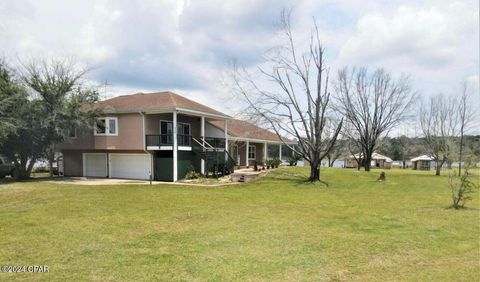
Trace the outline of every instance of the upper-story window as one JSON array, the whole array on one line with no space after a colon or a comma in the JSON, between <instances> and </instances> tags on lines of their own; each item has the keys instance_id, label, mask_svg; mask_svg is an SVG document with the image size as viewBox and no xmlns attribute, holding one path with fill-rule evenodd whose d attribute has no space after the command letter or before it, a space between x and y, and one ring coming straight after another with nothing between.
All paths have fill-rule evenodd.
<instances>
[{"instance_id":1,"label":"upper-story window","mask_svg":"<svg viewBox=\"0 0 480 282\"><path fill-rule=\"evenodd\" d=\"M191 128L190 124L186 123L177 122L177 131L178 141L177 141L179 145L188 145L191 132ZM173 122L169 121L161 121L160 124L161 142L167 144L173 144Z\"/></svg>"},{"instance_id":2,"label":"upper-story window","mask_svg":"<svg viewBox=\"0 0 480 282\"><path fill-rule=\"evenodd\" d=\"M118 135L118 119L115 117L100 117L102 118L97 118L94 130L94 134L98 136L107 135L115 136Z\"/></svg>"},{"instance_id":3,"label":"upper-story window","mask_svg":"<svg viewBox=\"0 0 480 282\"><path fill-rule=\"evenodd\" d=\"M73 126L67 130L67 134L68 138L72 139L76 139L77 137L77 131L75 126Z\"/></svg>"}]
</instances>

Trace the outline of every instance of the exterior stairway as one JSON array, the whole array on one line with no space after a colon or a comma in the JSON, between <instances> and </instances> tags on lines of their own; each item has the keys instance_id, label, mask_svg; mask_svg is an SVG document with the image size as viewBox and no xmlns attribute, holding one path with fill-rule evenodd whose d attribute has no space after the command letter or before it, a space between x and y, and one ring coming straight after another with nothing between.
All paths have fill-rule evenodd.
<instances>
[{"instance_id":1,"label":"exterior stairway","mask_svg":"<svg viewBox=\"0 0 480 282\"><path fill-rule=\"evenodd\" d=\"M200 158L205 161L205 177L216 177L228 175L234 172L235 162L229 153L229 152L222 148L217 147L217 145L213 146L208 142L201 138L197 139L192 137L197 146L192 146L192 150L200 155Z\"/></svg>"}]
</instances>

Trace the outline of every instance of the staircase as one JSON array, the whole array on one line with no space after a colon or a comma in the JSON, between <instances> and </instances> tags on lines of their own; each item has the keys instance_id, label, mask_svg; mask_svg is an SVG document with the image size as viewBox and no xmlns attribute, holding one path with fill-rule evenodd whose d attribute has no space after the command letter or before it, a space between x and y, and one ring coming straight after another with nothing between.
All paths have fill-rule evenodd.
<instances>
[{"instance_id":1,"label":"staircase","mask_svg":"<svg viewBox=\"0 0 480 282\"><path fill-rule=\"evenodd\" d=\"M201 157L205 162L205 176L218 178L219 176L223 176L228 175L234 172L235 162L229 153L229 152L222 148L213 147L209 142L202 138L197 139L192 137L192 139L200 146L193 146L192 149L194 152L199 153Z\"/></svg>"}]
</instances>

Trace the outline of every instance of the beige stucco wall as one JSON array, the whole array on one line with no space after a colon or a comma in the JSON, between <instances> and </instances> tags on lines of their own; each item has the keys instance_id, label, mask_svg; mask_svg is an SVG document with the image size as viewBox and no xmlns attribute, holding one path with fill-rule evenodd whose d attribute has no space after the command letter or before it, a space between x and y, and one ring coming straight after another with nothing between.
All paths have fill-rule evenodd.
<instances>
[{"instance_id":1,"label":"beige stucco wall","mask_svg":"<svg viewBox=\"0 0 480 282\"><path fill-rule=\"evenodd\" d=\"M107 117L117 117L118 121L118 136L94 136L94 130L92 127L88 128L83 128L77 129L77 138L73 139L69 139L64 143L57 145L57 150L90 150L94 149L99 150L144 150L143 123L143 117L138 113L133 113L129 114L112 114Z\"/></svg>"},{"instance_id":2,"label":"beige stucco wall","mask_svg":"<svg viewBox=\"0 0 480 282\"><path fill-rule=\"evenodd\" d=\"M129 114L107 115L110 117L118 117L118 136L95 136L95 149L122 150L140 150L144 149L143 122L143 117L138 113Z\"/></svg>"},{"instance_id":3,"label":"beige stucco wall","mask_svg":"<svg viewBox=\"0 0 480 282\"><path fill-rule=\"evenodd\" d=\"M84 127L86 128L79 128L76 130L77 136L77 138L74 138L68 139L63 143L56 146L57 150L64 150L77 149L79 150L94 149L95 144L93 132L93 128L88 128Z\"/></svg>"},{"instance_id":4,"label":"beige stucco wall","mask_svg":"<svg viewBox=\"0 0 480 282\"><path fill-rule=\"evenodd\" d=\"M118 136L94 136L94 128L85 128L77 130L77 138L68 140L62 144L57 145L57 150L61 151L64 150L144 150L143 116L139 113L132 113L128 114L109 114L108 117L117 117L118 121ZM160 134L160 120L173 121L173 113L165 113L163 114L149 114L145 115L145 134ZM191 136L198 137L201 133L201 117L178 114L177 117L178 122L187 123L191 125ZM206 132L206 137L218 137L217 134L211 136ZM210 127L209 126L206 118L206 128ZM223 131L220 135L223 137Z\"/></svg>"}]
</instances>

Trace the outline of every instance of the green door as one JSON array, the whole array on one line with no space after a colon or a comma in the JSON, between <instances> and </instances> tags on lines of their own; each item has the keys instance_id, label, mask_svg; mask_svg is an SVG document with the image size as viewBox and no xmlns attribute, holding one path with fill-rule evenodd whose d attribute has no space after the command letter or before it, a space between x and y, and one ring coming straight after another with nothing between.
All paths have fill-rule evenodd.
<instances>
[{"instance_id":1,"label":"green door","mask_svg":"<svg viewBox=\"0 0 480 282\"><path fill-rule=\"evenodd\" d=\"M156 153L154 159L154 180L159 181L173 181L173 151L156 151Z\"/></svg>"}]
</instances>

